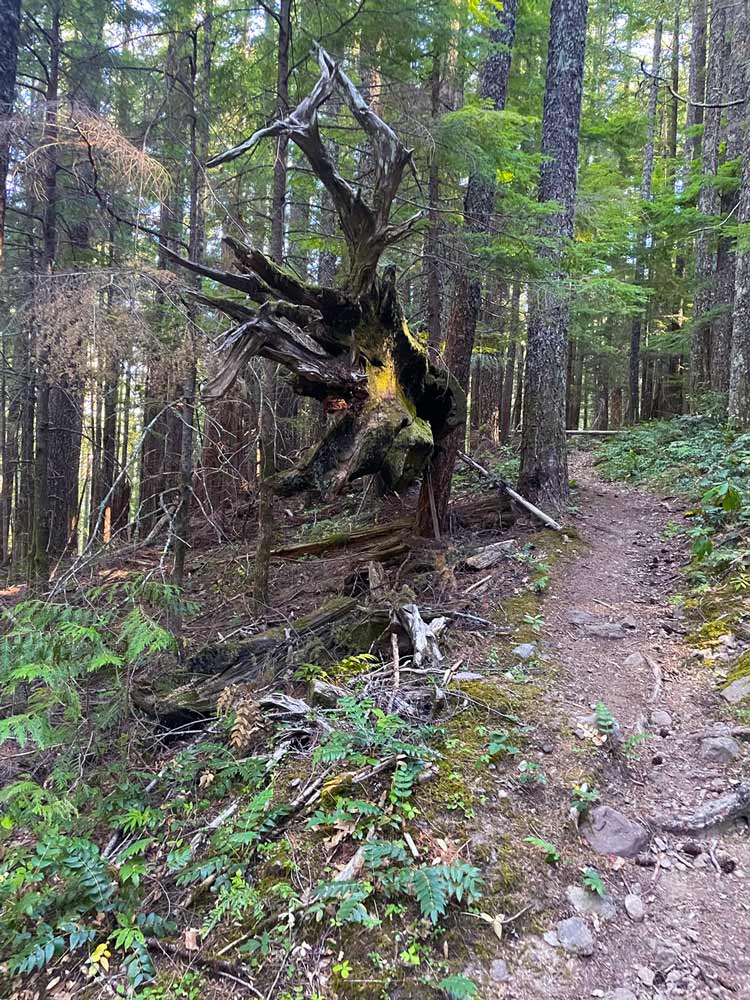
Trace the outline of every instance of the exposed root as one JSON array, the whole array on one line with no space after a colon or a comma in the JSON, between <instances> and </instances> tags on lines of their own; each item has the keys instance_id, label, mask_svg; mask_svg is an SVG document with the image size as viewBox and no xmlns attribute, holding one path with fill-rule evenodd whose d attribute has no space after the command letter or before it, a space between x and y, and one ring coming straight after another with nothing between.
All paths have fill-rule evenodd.
<instances>
[{"instance_id":1,"label":"exposed root","mask_svg":"<svg viewBox=\"0 0 750 1000\"><path fill-rule=\"evenodd\" d=\"M750 816L750 782L743 782L734 790L709 803L692 813L667 817L656 821L655 825L658 829L675 834L697 833L721 824L728 823L740 818Z\"/></svg>"}]
</instances>

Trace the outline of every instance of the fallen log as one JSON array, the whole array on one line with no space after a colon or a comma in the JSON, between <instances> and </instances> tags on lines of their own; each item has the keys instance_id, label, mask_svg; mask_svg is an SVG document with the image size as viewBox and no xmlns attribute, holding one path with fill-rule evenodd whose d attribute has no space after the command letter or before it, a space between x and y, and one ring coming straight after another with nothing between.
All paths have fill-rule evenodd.
<instances>
[{"instance_id":1,"label":"fallen log","mask_svg":"<svg viewBox=\"0 0 750 1000\"><path fill-rule=\"evenodd\" d=\"M407 534L412 525L411 518L401 518L394 521L374 525L366 527L333 533L318 539L277 548L272 551L272 556L290 559L298 558L310 555L319 555L341 548L359 547L368 545L373 541L387 536Z\"/></svg>"},{"instance_id":2,"label":"fallen log","mask_svg":"<svg viewBox=\"0 0 750 1000\"><path fill-rule=\"evenodd\" d=\"M448 510L448 516L452 524L469 529L494 528L507 528L514 524L516 517L510 498L507 494L494 492L490 494L456 502L450 504Z\"/></svg>"},{"instance_id":3,"label":"fallen log","mask_svg":"<svg viewBox=\"0 0 750 1000\"><path fill-rule=\"evenodd\" d=\"M516 503L526 510L552 530L561 531L563 526L518 493L502 478L492 473L466 454L459 451L458 456L467 466L474 469L501 489Z\"/></svg>"},{"instance_id":4,"label":"fallen log","mask_svg":"<svg viewBox=\"0 0 750 1000\"><path fill-rule=\"evenodd\" d=\"M606 436L619 435L625 433L625 429L611 430L595 430L589 429L581 430L569 429L565 431L566 435L573 436L583 435L586 436Z\"/></svg>"},{"instance_id":5,"label":"fallen log","mask_svg":"<svg viewBox=\"0 0 750 1000\"><path fill-rule=\"evenodd\" d=\"M328 653L329 658L336 657L338 649L349 653L345 634L333 635L338 628L351 631L351 642L359 651L369 643L362 644L357 632L363 625L361 613L356 615L357 599L337 597L328 602L308 615L269 629L238 643L207 646L181 664L173 664L165 671L162 663L158 665L152 675L136 682L131 693L135 706L163 721L183 720L213 714L220 693L230 684L252 683L261 688L304 661L311 661ZM384 609L381 620L374 626L382 630L387 626L388 614ZM364 624L368 624L374 613L368 612Z\"/></svg>"}]
</instances>

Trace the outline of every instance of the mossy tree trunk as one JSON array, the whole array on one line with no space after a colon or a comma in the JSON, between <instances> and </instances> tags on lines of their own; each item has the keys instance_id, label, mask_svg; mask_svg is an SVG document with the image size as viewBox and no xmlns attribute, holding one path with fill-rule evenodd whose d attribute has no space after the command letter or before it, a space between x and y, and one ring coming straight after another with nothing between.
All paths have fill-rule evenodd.
<instances>
[{"instance_id":1,"label":"mossy tree trunk","mask_svg":"<svg viewBox=\"0 0 750 1000\"><path fill-rule=\"evenodd\" d=\"M295 393L320 400L328 412L336 414L322 440L305 454L296 466L275 475L269 485L283 496L314 488L327 495L340 494L353 479L378 473L386 489L401 490L420 476L438 442L464 421L465 394L454 378L432 365L422 344L410 332L397 299L395 269L377 270L381 252L410 232L419 215L397 222L390 222L391 207L411 153L368 105L341 68L323 49L317 50L321 76L312 91L289 115L261 129L246 141L209 161L209 167L229 162L267 138L287 137L301 149L335 205L346 242L348 271L341 288L308 285L258 251L229 238L225 241L235 257L235 271L222 271L164 252L192 271L244 295L254 306L240 298L197 295L198 300L229 315L237 323L226 339L227 357L216 378L205 389L206 398L220 398L230 387L250 358L257 355L280 364L288 370ZM373 147L375 181L370 201L339 174L330 150L318 131L317 111L336 89Z\"/></svg>"}]
</instances>

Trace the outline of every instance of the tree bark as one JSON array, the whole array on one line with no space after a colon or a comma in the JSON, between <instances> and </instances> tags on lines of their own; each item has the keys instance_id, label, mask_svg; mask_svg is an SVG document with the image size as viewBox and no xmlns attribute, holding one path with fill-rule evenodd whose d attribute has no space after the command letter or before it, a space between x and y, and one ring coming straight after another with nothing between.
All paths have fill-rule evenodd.
<instances>
[{"instance_id":1,"label":"tree bark","mask_svg":"<svg viewBox=\"0 0 750 1000\"><path fill-rule=\"evenodd\" d=\"M556 201L563 210L548 218L539 233L549 241L539 252L550 266L550 279L531 296L529 313L519 492L541 507L561 507L568 497L568 486L565 429L565 376L567 360L569 313L569 291L565 286L564 253L573 236L576 192L578 148L586 35L587 0L553 0L550 18L550 32L542 127L542 155L546 158L540 170L539 202Z\"/></svg>"},{"instance_id":2,"label":"tree bark","mask_svg":"<svg viewBox=\"0 0 750 1000\"><path fill-rule=\"evenodd\" d=\"M718 245L716 265L716 313L712 327L711 350L711 390L728 396L730 376L730 363L735 280L735 238L720 234ZM747 112L745 105L737 103L745 97L747 85L747 67L736 40L742 37L743 26L738 22L743 10L729 7L726 14L727 18L726 43L727 55L724 60L727 68L726 103L730 105L726 108L725 161L739 160L742 140L741 123ZM738 208L738 191L734 189L724 190L721 196L720 213L723 218L734 218Z\"/></svg>"},{"instance_id":3,"label":"tree bark","mask_svg":"<svg viewBox=\"0 0 750 1000\"><path fill-rule=\"evenodd\" d=\"M743 429L750 427L750 246L739 244L736 253L734 302L730 367L729 406L729 421L732 426ZM741 144L741 182L737 219L738 225L747 227L750 222L750 117L745 110L740 126ZM736 30L734 40L735 49L747 72L747 63L750 58L750 3L746 0L741 0L736 12Z\"/></svg>"},{"instance_id":4,"label":"tree bark","mask_svg":"<svg viewBox=\"0 0 750 1000\"><path fill-rule=\"evenodd\" d=\"M9 118L13 112L17 65L21 5L20 0L0 0L0 24L3 28L0 32L0 120ZM11 132L10 128L1 128L0 133L0 274L3 269L5 222L7 191L6 186L9 161L10 138Z\"/></svg>"},{"instance_id":5,"label":"tree bark","mask_svg":"<svg viewBox=\"0 0 750 1000\"><path fill-rule=\"evenodd\" d=\"M440 191L439 164L437 144L433 143L428 179L428 223L425 233L424 245L425 263L426 319L429 346L434 352L438 352L442 344L441 303L441 283L439 253L440 216L439 209ZM442 82L441 77L441 57L435 40L433 51L430 81L431 105L431 123L434 133L437 133L441 111Z\"/></svg>"},{"instance_id":6,"label":"tree bark","mask_svg":"<svg viewBox=\"0 0 750 1000\"><path fill-rule=\"evenodd\" d=\"M703 103L705 103L707 42L707 0L693 0L691 16L691 39L689 73L689 100L686 116L686 129L688 133L686 140L686 155L688 162L696 160L701 155L701 137L697 127L703 124Z\"/></svg>"},{"instance_id":7,"label":"tree bark","mask_svg":"<svg viewBox=\"0 0 750 1000\"><path fill-rule=\"evenodd\" d=\"M55 148L57 133L57 103L59 92L60 62L62 42L60 4L56 3L52 9L48 36L49 56L46 95L45 125L43 134L44 162L41 278L37 283L35 296L40 303L52 293L52 276L56 265L57 243L57 177L58 167ZM37 386L34 470L34 513L31 554L29 564L29 584L41 591L49 582L49 541L50 521L48 468L49 446L49 412L50 390L48 368L49 348L47 331L39 327L36 332L37 352Z\"/></svg>"},{"instance_id":8,"label":"tree bark","mask_svg":"<svg viewBox=\"0 0 750 1000\"><path fill-rule=\"evenodd\" d=\"M697 206L701 219L696 241L695 273L696 287L691 346L691 392L694 402L711 387L711 317L716 291L716 239L712 229L720 210L721 197L716 183L719 161L719 146L722 110L718 107L709 107L704 110L701 155L701 184ZM726 7L721 1L712 8L708 55L708 68L706 84L706 102L713 105L721 104L723 89L722 78L726 70L723 61L725 46Z\"/></svg>"},{"instance_id":9,"label":"tree bark","mask_svg":"<svg viewBox=\"0 0 750 1000\"><path fill-rule=\"evenodd\" d=\"M647 119L647 139L644 151L643 166L640 195L642 202L650 202L652 197L652 184L655 154L656 120L662 39L662 23L660 19L655 25L652 61L652 77L650 81L649 100ZM632 424L637 422L640 416L639 389L640 355L644 315L639 311L633 317L631 327L629 362L629 383L628 422ZM636 252L635 281L636 285L643 285L646 275L646 266L645 259L648 236L644 234L639 237Z\"/></svg>"},{"instance_id":10,"label":"tree bark","mask_svg":"<svg viewBox=\"0 0 750 1000\"><path fill-rule=\"evenodd\" d=\"M198 29L194 29L192 36L193 47L188 90L191 99L190 136L191 163L189 252L192 260L198 260L203 256L205 243L206 199L205 164L208 154L211 70L213 43L213 23L212 0L205 0L202 27L202 43L199 60ZM182 422L179 479L179 504L175 517L174 561L172 579L177 586L183 586L187 551L190 546L190 516L193 492L193 459L198 337L200 333L196 323L197 303L191 302L188 307L187 326L187 353L181 410Z\"/></svg>"},{"instance_id":11,"label":"tree bark","mask_svg":"<svg viewBox=\"0 0 750 1000\"><path fill-rule=\"evenodd\" d=\"M512 418L512 402L517 344L520 333L520 296L521 288L519 282L515 282L512 288L510 310L510 339L507 351L503 381L502 402L500 417L500 444L506 444L510 438Z\"/></svg>"},{"instance_id":12,"label":"tree bark","mask_svg":"<svg viewBox=\"0 0 750 1000\"><path fill-rule=\"evenodd\" d=\"M469 387L470 364L481 303L481 281L469 277L467 266L464 262L458 273L455 286L454 301L446 339L445 364L466 393ZM430 474L423 484L419 499L416 530L421 535L430 536L443 529L449 501L452 477L458 450L463 444L465 428L457 428L439 447L431 462ZM493 48L482 71L480 86L481 97L492 101L495 110L502 110L505 105L515 32L518 0L506 0L502 7L496 11L496 26L490 30L490 41ZM488 233L495 192L495 184L478 174L471 174L464 201L464 220L466 229L473 233Z\"/></svg>"},{"instance_id":13,"label":"tree bark","mask_svg":"<svg viewBox=\"0 0 750 1000\"><path fill-rule=\"evenodd\" d=\"M259 431L260 479L258 502L258 537L253 584L253 598L258 610L265 609L269 603L268 581L274 529L273 496L269 483L276 470L275 442L276 436L276 366L272 360L266 360L263 365ZM271 212L271 257L280 265L284 258L285 209L286 202L288 136L284 133L278 137L276 154ZM291 28L291 0L281 0L278 22L277 84L277 115L281 120L286 116L289 105L289 55Z\"/></svg>"}]
</instances>

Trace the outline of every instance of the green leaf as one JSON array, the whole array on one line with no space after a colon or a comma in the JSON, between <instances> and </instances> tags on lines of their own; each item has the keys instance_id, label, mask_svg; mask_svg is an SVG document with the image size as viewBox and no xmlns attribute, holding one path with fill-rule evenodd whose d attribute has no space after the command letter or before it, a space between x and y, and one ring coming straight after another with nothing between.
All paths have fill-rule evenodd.
<instances>
[{"instance_id":1,"label":"green leaf","mask_svg":"<svg viewBox=\"0 0 750 1000\"><path fill-rule=\"evenodd\" d=\"M525 837L525 842L535 847L544 853L546 863L554 865L559 864L561 860L561 854L557 847L552 843L542 838L533 835Z\"/></svg>"},{"instance_id":2,"label":"green leaf","mask_svg":"<svg viewBox=\"0 0 750 1000\"><path fill-rule=\"evenodd\" d=\"M471 1000L478 997L478 989L475 983L471 980L461 975L452 975L441 980L438 985L438 989L442 990L452 1000Z\"/></svg>"},{"instance_id":3,"label":"green leaf","mask_svg":"<svg viewBox=\"0 0 750 1000\"><path fill-rule=\"evenodd\" d=\"M421 869L414 870L412 877L412 886L423 916L435 924L445 913L449 899L446 879L440 867L429 867Z\"/></svg>"},{"instance_id":4,"label":"green leaf","mask_svg":"<svg viewBox=\"0 0 750 1000\"><path fill-rule=\"evenodd\" d=\"M583 870L582 878L582 882L587 889L592 892L601 897L606 896L606 887L601 876L596 869L588 867Z\"/></svg>"}]
</instances>

